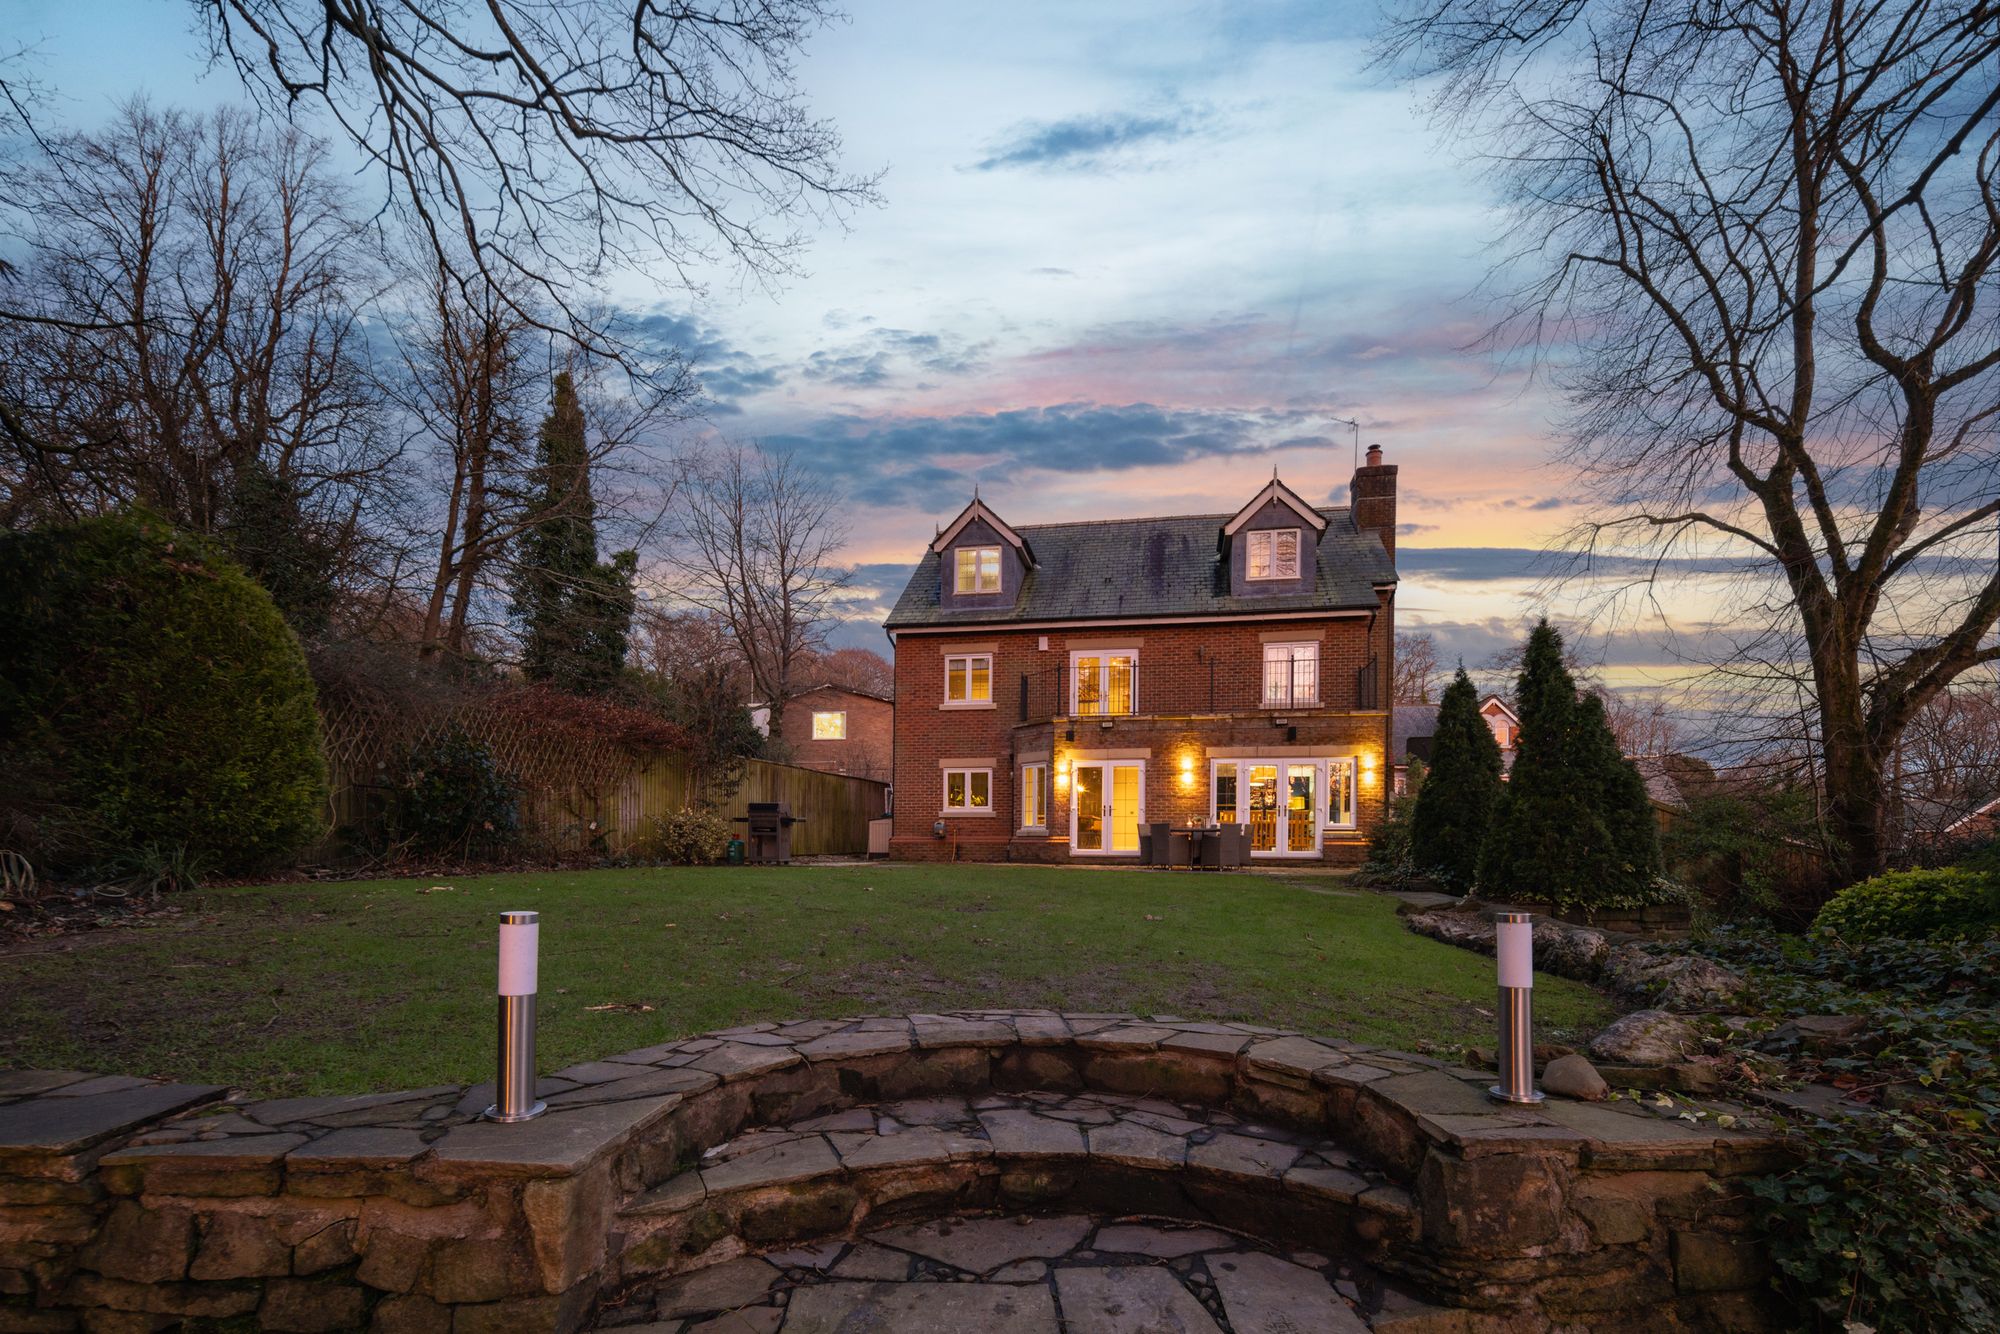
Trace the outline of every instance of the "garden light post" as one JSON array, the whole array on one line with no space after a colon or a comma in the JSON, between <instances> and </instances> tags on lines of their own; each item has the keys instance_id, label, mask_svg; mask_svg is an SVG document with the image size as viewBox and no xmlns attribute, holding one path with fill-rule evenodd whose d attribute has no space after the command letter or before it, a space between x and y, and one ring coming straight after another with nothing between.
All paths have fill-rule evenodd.
<instances>
[{"instance_id":1,"label":"garden light post","mask_svg":"<svg viewBox=\"0 0 2000 1334\"><path fill-rule=\"evenodd\" d=\"M485 1118L503 1123L529 1120L545 1111L546 1104L535 1099L535 1031L537 1002L539 913L532 911L502 912L499 930L498 993L498 1053L496 1077L496 1103L485 1111Z\"/></svg>"},{"instance_id":2,"label":"garden light post","mask_svg":"<svg viewBox=\"0 0 2000 1334\"><path fill-rule=\"evenodd\" d=\"M1538 1104L1545 1096L1534 1088L1532 1020L1533 957L1532 913L1504 911L1496 916L1496 953L1498 969L1498 1059L1499 1083L1489 1089L1490 1096L1505 1103Z\"/></svg>"}]
</instances>

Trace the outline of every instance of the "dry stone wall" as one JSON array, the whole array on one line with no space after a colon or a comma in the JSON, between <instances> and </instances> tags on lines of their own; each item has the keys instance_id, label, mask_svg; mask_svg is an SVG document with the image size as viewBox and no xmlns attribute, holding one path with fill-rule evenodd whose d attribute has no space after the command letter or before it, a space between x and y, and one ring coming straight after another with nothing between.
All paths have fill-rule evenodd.
<instances>
[{"instance_id":1,"label":"dry stone wall","mask_svg":"<svg viewBox=\"0 0 2000 1334\"><path fill-rule=\"evenodd\" d=\"M1464 1315L1463 1329L1757 1327L1774 1322L1737 1178L1782 1162L1782 1145L1749 1114L1727 1131L1640 1109L1559 1101L1512 1109L1484 1097L1489 1076L1422 1058L1245 1024L1014 1011L754 1025L577 1065L541 1081L547 1116L506 1127L477 1120L492 1090L449 1087L354 1097L234 1101L220 1088L55 1072L0 1073L0 1331L154 1330L218 1322L302 1334L341 1330L568 1331L582 1326L602 1294L755 1250L964 1211L1095 1210L1182 1218L1354 1252ZM825 1122L851 1110L937 1095L1009 1095L985 1110L1026 1114L891 1138ZM1028 1095L1069 1098L1089 1093L1151 1104L1069 1132Z\"/></svg>"}]
</instances>

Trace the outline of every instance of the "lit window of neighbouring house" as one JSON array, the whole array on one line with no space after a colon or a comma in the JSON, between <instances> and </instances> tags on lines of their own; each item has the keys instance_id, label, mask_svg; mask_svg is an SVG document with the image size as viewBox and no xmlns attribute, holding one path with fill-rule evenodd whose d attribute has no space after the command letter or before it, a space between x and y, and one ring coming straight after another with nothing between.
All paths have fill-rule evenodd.
<instances>
[{"instance_id":1,"label":"lit window of neighbouring house","mask_svg":"<svg viewBox=\"0 0 2000 1334\"><path fill-rule=\"evenodd\" d=\"M991 773L985 769L952 769L944 771L945 811L990 811L990 797Z\"/></svg>"},{"instance_id":2,"label":"lit window of neighbouring house","mask_svg":"<svg viewBox=\"0 0 2000 1334\"><path fill-rule=\"evenodd\" d=\"M946 673L945 703L950 704L989 703L992 698L992 659L990 654L947 656L945 660Z\"/></svg>"},{"instance_id":3,"label":"lit window of neighbouring house","mask_svg":"<svg viewBox=\"0 0 2000 1334\"><path fill-rule=\"evenodd\" d=\"M1252 531L1249 536L1246 576L1253 580L1298 579L1300 570L1301 533L1298 529Z\"/></svg>"},{"instance_id":4,"label":"lit window of neighbouring house","mask_svg":"<svg viewBox=\"0 0 2000 1334\"><path fill-rule=\"evenodd\" d=\"M1264 670L1263 701L1266 707L1312 707L1318 704L1319 659L1317 642L1267 644L1264 649Z\"/></svg>"},{"instance_id":5,"label":"lit window of neighbouring house","mask_svg":"<svg viewBox=\"0 0 2000 1334\"><path fill-rule=\"evenodd\" d=\"M1000 551L999 547L957 548L955 591L959 594L994 593L1001 591L1001 574Z\"/></svg>"},{"instance_id":6,"label":"lit window of neighbouring house","mask_svg":"<svg viewBox=\"0 0 2000 1334\"><path fill-rule=\"evenodd\" d=\"M815 711L812 716L812 739L817 740L844 740L846 736L847 715L845 711Z\"/></svg>"},{"instance_id":7,"label":"lit window of neighbouring house","mask_svg":"<svg viewBox=\"0 0 2000 1334\"><path fill-rule=\"evenodd\" d=\"M1021 773L1020 827L1026 829L1043 829L1047 828L1048 765L1037 763L1023 766Z\"/></svg>"}]
</instances>

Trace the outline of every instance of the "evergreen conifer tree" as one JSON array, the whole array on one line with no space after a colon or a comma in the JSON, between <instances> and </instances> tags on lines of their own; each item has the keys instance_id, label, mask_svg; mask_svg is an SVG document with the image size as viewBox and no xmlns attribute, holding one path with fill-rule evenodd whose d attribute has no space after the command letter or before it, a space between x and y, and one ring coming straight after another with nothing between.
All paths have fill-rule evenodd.
<instances>
[{"instance_id":1,"label":"evergreen conifer tree","mask_svg":"<svg viewBox=\"0 0 2000 1334\"><path fill-rule=\"evenodd\" d=\"M523 635L522 668L528 678L582 693L599 693L613 686L623 669L634 602L635 552L619 552L608 564L599 560L584 411L569 373L555 376L552 408L539 434L532 520L521 537L513 583L513 610Z\"/></svg>"},{"instance_id":2,"label":"evergreen conifer tree","mask_svg":"<svg viewBox=\"0 0 2000 1334\"><path fill-rule=\"evenodd\" d=\"M1493 898L1568 904L1586 901L1592 885L1578 855L1581 849L1601 846L1604 838L1592 785L1579 770L1575 739L1578 703L1574 681L1562 660L1561 636L1544 618L1530 635L1517 683L1517 711L1521 720L1516 757L1488 831L1480 861L1479 882L1482 893Z\"/></svg>"},{"instance_id":3,"label":"evergreen conifer tree","mask_svg":"<svg viewBox=\"0 0 2000 1334\"><path fill-rule=\"evenodd\" d=\"M1632 762L1623 756L1601 699L1593 693L1584 697L1578 706L1575 738L1579 769L1587 774L1604 832L1604 842L1592 851L1595 867L1592 878L1600 895L1644 893L1659 875L1661 866L1658 832L1644 780Z\"/></svg>"},{"instance_id":4,"label":"evergreen conifer tree","mask_svg":"<svg viewBox=\"0 0 2000 1334\"><path fill-rule=\"evenodd\" d=\"M1469 890L1476 879L1483 843L1501 792L1502 757L1497 741L1480 713L1477 690L1461 665L1441 700L1434 734L1429 775L1417 796L1411 827L1411 862L1455 890Z\"/></svg>"}]
</instances>

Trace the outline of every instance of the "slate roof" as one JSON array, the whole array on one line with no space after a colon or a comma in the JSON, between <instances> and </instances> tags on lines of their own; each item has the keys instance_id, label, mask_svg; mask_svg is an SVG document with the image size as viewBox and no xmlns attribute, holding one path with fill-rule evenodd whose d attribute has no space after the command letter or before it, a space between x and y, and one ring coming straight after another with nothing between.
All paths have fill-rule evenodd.
<instances>
[{"instance_id":1,"label":"slate roof","mask_svg":"<svg viewBox=\"0 0 2000 1334\"><path fill-rule=\"evenodd\" d=\"M1427 762L1430 757L1430 742L1434 735L1439 708L1438 704L1396 704L1392 710L1391 763L1400 764L1408 756L1413 754Z\"/></svg>"},{"instance_id":2,"label":"slate roof","mask_svg":"<svg viewBox=\"0 0 2000 1334\"><path fill-rule=\"evenodd\" d=\"M1376 532L1356 530L1347 507L1318 509L1330 521L1318 544L1315 591L1297 595L1231 596L1229 574L1218 540L1228 514L1015 526L1036 557L1013 607L948 611L940 606L940 554L927 550L887 619L887 629L1070 620L1144 619L1170 616L1251 614L1309 610L1372 610L1377 606L1376 585L1396 583L1396 571Z\"/></svg>"}]
</instances>

